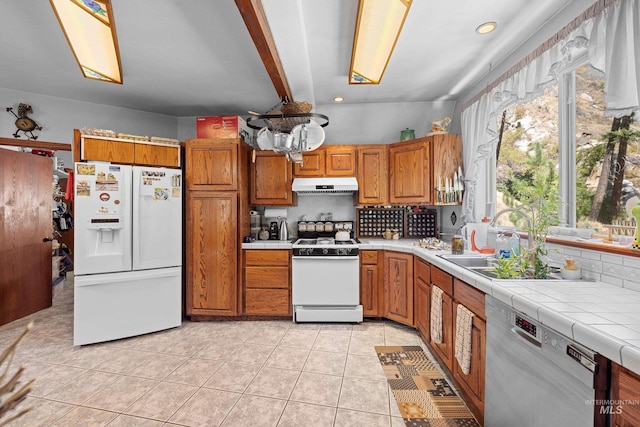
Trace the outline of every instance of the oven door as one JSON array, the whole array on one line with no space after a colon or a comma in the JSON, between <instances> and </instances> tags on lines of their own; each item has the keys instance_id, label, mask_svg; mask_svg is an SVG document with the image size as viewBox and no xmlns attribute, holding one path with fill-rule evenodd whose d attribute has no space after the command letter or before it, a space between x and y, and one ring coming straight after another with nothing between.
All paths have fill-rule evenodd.
<instances>
[{"instance_id":1,"label":"oven door","mask_svg":"<svg viewBox=\"0 0 640 427\"><path fill-rule=\"evenodd\" d=\"M320 256L294 256L292 260L292 305L321 306L359 306L359 257L341 256L330 257Z\"/></svg>"}]
</instances>

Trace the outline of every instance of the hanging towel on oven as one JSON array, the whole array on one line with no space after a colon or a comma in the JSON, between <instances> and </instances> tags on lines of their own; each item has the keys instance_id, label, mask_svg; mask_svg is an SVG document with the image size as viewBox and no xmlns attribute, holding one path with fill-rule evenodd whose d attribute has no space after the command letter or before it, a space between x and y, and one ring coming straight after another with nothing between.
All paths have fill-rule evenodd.
<instances>
[{"instance_id":1,"label":"hanging towel on oven","mask_svg":"<svg viewBox=\"0 0 640 427\"><path fill-rule=\"evenodd\" d=\"M440 344L443 340L442 321L442 298L443 292L438 286L432 286L431 307L431 315L430 313L431 321L431 338L436 344Z\"/></svg>"},{"instance_id":2,"label":"hanging towel on oven","mask_svg":"<svg viewBox=\"0 0 640 427\"><path fill-rule=\"evenodd\" d=\"M471 339L472 335L472 331L473 313L461 304L458 304L457 308L456 321L455 357L464 374L468 375L470 371L471 356L472 348L472 343Z\"/></svg>"}]
</instances>

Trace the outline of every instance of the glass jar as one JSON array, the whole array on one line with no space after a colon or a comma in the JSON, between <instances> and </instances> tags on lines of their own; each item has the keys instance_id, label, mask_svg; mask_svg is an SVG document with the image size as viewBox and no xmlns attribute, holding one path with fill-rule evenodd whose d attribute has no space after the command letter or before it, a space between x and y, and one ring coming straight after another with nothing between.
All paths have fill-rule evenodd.
<instances>
[{"instance_id":1,"label":"glass jar","mask_svg":"<svg viewBox=\"0 0 640 427\"><path fill-rule=\"evenodd\" d=\"M451 244L451 253L455 255L460 255L464 254L464 241L462 235L455 235L452 237Z\"/></svg>"},{"instance_id":2,"label":"glass jar","mask_svg":"<svg viewBox=\"0 0 640 427\"><path fill-rule=\"evenodd\" d=\"M259 233L259 239L262 240L268 240L269 238L269 231L267 227L268 226L262 226L262 228L260 232Z\"/></svg>"}]
</instances>

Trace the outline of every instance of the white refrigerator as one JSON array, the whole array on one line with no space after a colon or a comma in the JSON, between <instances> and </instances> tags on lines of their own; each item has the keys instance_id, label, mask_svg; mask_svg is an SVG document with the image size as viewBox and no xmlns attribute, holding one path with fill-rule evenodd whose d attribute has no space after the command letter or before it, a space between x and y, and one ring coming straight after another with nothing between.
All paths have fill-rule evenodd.
<instances>
[{"instance_id":1,"label":"white refrigerator","mask_svg":"<svg viewBox=\"0 0 640 427\"><path fill-rule=\"evenodd\" d=\"M181 266L182 262L182 178L180 170L99 163L75 163L74 185L74 345L83 345L134 336L179 326L182 318Z\"/></svg>"}]
</instances>

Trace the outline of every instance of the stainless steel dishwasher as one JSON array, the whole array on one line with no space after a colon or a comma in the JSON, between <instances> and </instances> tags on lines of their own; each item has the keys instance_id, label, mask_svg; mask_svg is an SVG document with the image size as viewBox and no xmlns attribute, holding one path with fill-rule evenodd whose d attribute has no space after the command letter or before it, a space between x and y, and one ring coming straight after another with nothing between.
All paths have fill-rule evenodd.
<instances>
[{"instance_id":1,"label":"stainless steel dishwasher","mask_svg":"<svg viewBox=\"0 0 640 427\"><path fill-rule=\"evenodd\" d=\"M574 427L605 426L607 415L595 401L607 399L608 373L609 363L607 359L491 297L486 298L487 325L486 335L485 426L490 427Z\"/></svg>"}]
</instances>

